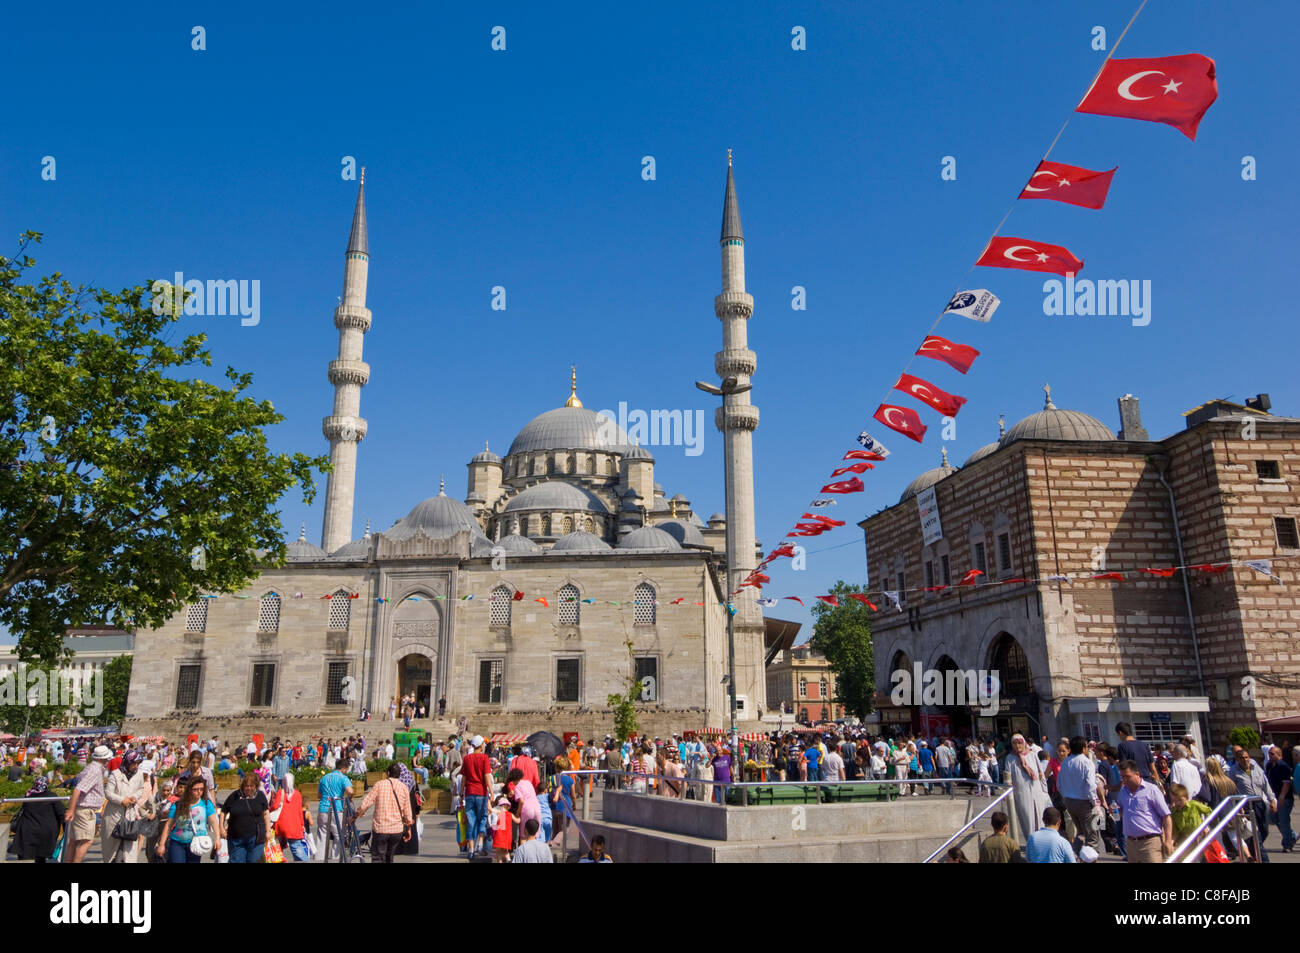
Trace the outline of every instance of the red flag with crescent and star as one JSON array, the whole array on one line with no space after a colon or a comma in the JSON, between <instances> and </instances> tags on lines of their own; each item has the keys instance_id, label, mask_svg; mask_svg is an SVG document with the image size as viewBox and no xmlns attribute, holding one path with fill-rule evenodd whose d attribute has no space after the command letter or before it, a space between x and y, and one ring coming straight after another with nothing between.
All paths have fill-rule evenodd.
<instances>
[{"instance_id":1,"label":"red flag with crescent and star","mask_svg":"<svg viewBox=\"0 0 1300 953\"><path fill-rule=\"evenodd\" d=\"M878 611L877 606L870 601L866 594L849 593L849 598L859 601L873 611Z\"/></svg>"},{"instance_id":2,"label":"red flag with crescent and star","mask_svg":"<svg viewBox=\"0 0 1300 953\"><path fill-rule=\"evenodd\" d=\"M1092 209L1102 209L1105 203L1110 185L1117 167L1107 171L1096 171L1049 161L1043 159L1020 195L1020 199L1047 199Z\"/></svg>"},{"instance_id":3,"label":"red flag with crescent and star","mask_svg":"<svg viewBox=\"0 0 1300 953\"><path fill-rule=\"evenodd\" d=\"M817 599L830 605L836 607L840 606L838 599L835 595L824 595L820 596L817 596Z\"/></svg>"},{"instance_id":4,"label":"red flag with crescent and star","mask_svg":"<svg viewBox=\"0 0 1300 953\"><path fill-rule=\"evenodd\" d=\"M979 351L969 346L957 344L937 335L928 335L919 349L915 352L917 356L922 356L942 361L948 364L960 373L965 374L970 368L975 358L979 356Z\"/></svg>"},{"instance_id":5,"label":"red flag with crescent and star","mask_svg":"<svg viewBox=\"0 0 1300 953\"><path fill-rule=\"evenodd\" d=\"M891 429L918 442L922 442L927 429L921 422L920 418L916 411L894 405L882 404L875 413L873 417Z\"/></svg>"},{"instance_id":6,"label":"red flag with crescent and star","mask_svg":"<svg viewBox=\"0 0 1300 953\"><path fill-rule=\"evenodd\" d=\"M1193 141L1202 117L1217 98L1215 61L1198 53L1156 58L1113 59L1107 62L1075 111L1086 113L1164 123L1175 127Z\"/></svg>"},{"instance_id":7,"label":"red flag with crescent and star","mask_svg":"<svg viewBox=\"0 0 1300 953\"><path fill-rule=\"evenodd\" d=\"M837 468L831 473L831 477L836 477L848 473L860 474L868 470L874 469L873 463L861 461L849 465Z\"/></svg>"},{"instance_id":8,"label":"red flag with crescent and star","mask_svg":"<svg viewBox=\"0 0 1300 953\"><path fill-rule=\"evenodd\" d=\"M804 513L801 518L814 520L834 527L838 527L846 525L845 521L835 520L826 516Z\"/></svg>"},{"instance_id":9,"label":"red flag with crescent and star","mask_svg":"<svg viewBox=\"0 0 1300 953\"><path fill-rule=\"evenodd\" d=\"M827 493L844 494L864 491L865 486L859 477L853 477L846 481L833 482L826 485L821 488L820 492Z\"/></svg>"},{"instance_id":10,"label":"red flag with crescent and star","mask_svg":"<svg viewBox=\"0 0 1300 953\"><path fill-rule=\"evenodd\" d=\"M995 236L975 264L979 266L1010 268L1038 272L1048 272L1063 275L1080 272L1085 262L1075 257L1067 248L1022 238Z\"/></svg>"},{"instance_id":11,"label":"red flag with crescent and star","mask_svg":"<svg viewBox=\"0 0 1300 953\"><path fill-rule=\"evenodd\" d=\"M865 460L882 461L886 458L881 454L866 450L855 450L847 451L842 460L848 460L852 459L861 460Z\"/></svg>"},{"instance_id":12,"label":"red flag with crescent and star","mask_svg":"<svg viewBox=\"0 0 1300 953\"><path fill-rule=\"evenodd\" d=\"M944 416L954 417L967 400L963 397L947 393L936 386L912 375L905 373L901 374L893 389L912 396L931 407Z\"/></svg>"}]
</instances>

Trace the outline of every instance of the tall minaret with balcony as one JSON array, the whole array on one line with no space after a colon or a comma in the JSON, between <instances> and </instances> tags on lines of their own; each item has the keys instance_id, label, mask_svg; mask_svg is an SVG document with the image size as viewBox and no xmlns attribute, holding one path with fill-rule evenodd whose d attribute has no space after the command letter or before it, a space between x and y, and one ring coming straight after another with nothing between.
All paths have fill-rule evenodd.
<instances>
[{"instance_id":1,"label":"tall minaret with balcony","mask_svg":"<svg viewBox=\"0 0 1300 953\"><path fill-rule=\"evenodd\" d=\"M338 359L329 364L328 377L335 390L333 413L323 420L323 432L330 444L330 461L334 468L328 477L321 547L330 554L351 540L356 472L357 446L367 433L367 421L359 416L361 388L368 382L370 368L362 360L363 336L370 329L372 317L366 303L369 255L364 194L365 171L362 167L345 262L345 279L340 303L334 313L334 322L339 331Z\"/></svg>"},{"instance_id":2,"label":"tall minaret with balcony","mask_svg":"<svg viewBox=\"0 0 1300 953\"><path fill-rule=\"evenodd\" d=\"M732 593L757 564L752 436L759 422L759 409L750 403L749 391L724 396L723 406L715 412L715 424L726 442L730 465L726 474L727 510L726 543L733 570L728 588ZM728 149L728 164L720 242L722 291L715 299L715 313L722 323L723 349L715 355L715 369L724 382L733 376L740 386L749 384L756 367L756 354L747 348L747 325L753 311L753 299L745 290L744 241L730 153ZM755 708L764 706L765 684L761 667L764 622L751 590L745 590L730 599L736 604L737 693L748 696L744 720L755 718Z\"/></svg>"}]
</instances>

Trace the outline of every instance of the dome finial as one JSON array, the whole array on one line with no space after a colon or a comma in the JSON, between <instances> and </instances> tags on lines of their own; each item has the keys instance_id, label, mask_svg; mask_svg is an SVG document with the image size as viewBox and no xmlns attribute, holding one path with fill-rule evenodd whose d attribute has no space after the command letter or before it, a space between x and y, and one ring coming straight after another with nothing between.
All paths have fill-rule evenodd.
<instances>
[{"instance_id":1,"label":"dome finial","mask_svg":"<svg viewBox=\"0 0 1300 953\"><path fill-rule=\"evenodd\" d=\"M728 166L731 167L732 165L732 149L728 147L727 154L728 162Z\"/></svg>"},{"instance_id":2,"label":"dome finial","mask_svg":"<svg viewBox=\"0 0 1300 953\"><path fill-rule=\"evenodd\" d=\"M299 540L305 541L306 537L305 532L305 521L301 523L300 534Z\"/></svg>"},{"instance_id":3,"label":"dome finial","mask_svg":"<svg viewBox=\"0 0 1300 953\"><path fill-rule=\"evenodd\" d=\"M571 366L571 395L565 403L565 407L571 407L582 408L583 405L576 395L576 365Z\"/></svg>"},{"instance_id":4,"label":"dome finial","mask_svg":"<svg viewBox=\"0 0 1300 953\"><path fill-rule=\"evenodd\" d=\"M440 474L440 486L439 495L444 495L445 485L445 474Z\"/></svg>"},{"instance_id":5,"label":"dome finial","mask_svg":"<svg viewBox=\"0 0 1300 953\"><path fill-rule=\"evenodd\" d=\"M366 519L366 524L364 536L363 538L369 538L371 535L371 523L370 519Z\"/></svg>"},{"instance_id":6,"label":"dome finial","mask_svg":"<svg viewBox=\"0 0 1300 953\"><path fill-rule=\"evenodd\" d=\"M1005 424L1005 415L1000 414L998 419L999 431L999 439L1005 436L1006 431Z\"/></svg>"},{"instance_id":7,"label":"dome finial","mask_svg":"<svg viewBox=\"0 0 1300 953\"><path fill-rule=\"evenodd\" d=\"M945 468L949 467L948 456L946 446L941 448L941 466Z\"/></svg>"},{"instance_id":8,"label":"dome finial","mask_svg":"<svg viewBox=\"0 0 1300 953\"><path fill-rule=\"evenodd\" d=\"M1051 390L1050 383L1046 383L1042 386L1046 396L1044 410L1057 409L1053 403L1051 397Z\"/></svg>"},{"instance_id":9,"label":"dome finial","mask_svg":"<svg viewBox=\"0 0 1300 953\"><path fill-rule=\"evenodd\" d=\"M490 452L489 441L485 439L485 452Z\"/></svg>"},{"instance_id":10,"label":"dome finial","mask_svg":"<svg viewBox=\"0 0 1300 953\"><path fill-rule=\"evenodd\" d=\"M676 501L670 501L670 512L671 518L675 519L677 518L676 505Z\"/></svg>"}]
</instances>

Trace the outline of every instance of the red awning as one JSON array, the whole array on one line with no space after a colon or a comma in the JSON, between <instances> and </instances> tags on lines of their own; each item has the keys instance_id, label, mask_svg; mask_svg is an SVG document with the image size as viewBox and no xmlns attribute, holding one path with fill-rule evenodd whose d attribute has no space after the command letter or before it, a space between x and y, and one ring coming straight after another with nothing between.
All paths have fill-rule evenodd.
<instances>
[{"instance_id":1,"label":"red awning","mask_svg":"<svg viewBox=\"0 0 1300 953\"><path fill-rule=\"evenodd\" d=\"M1291 733L1300 733L1300 713L1260 721L1261 728L1266 732Z\"/></svg>"}]
</instances>

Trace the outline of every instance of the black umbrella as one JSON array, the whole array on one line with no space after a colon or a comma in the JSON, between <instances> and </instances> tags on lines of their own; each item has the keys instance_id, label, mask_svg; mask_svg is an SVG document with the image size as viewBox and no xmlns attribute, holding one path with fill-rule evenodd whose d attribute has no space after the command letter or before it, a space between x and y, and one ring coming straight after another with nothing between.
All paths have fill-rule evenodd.
<instances>
[{"instance_id":1,"label":"black umbrella","mask_svg":"<svg viewBox=\"0 0 1300 953\"><path fill-rule=\"evenodd\" d=\"M545 731L539 731L527 737L526 743L532 747L537 757L541 759L549 760L564 754L566 749L562 740L552 733Z\"/></svg>"}]
</instances>

